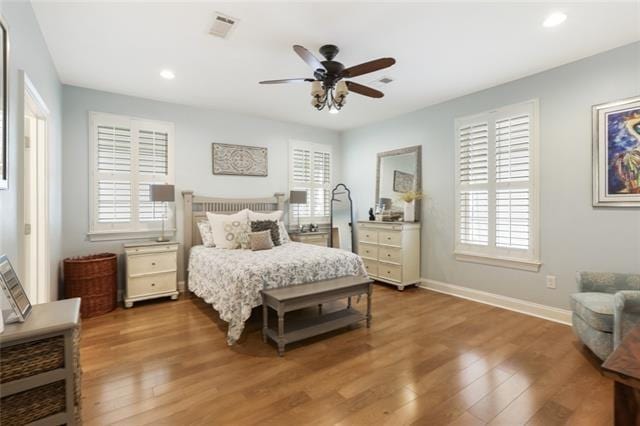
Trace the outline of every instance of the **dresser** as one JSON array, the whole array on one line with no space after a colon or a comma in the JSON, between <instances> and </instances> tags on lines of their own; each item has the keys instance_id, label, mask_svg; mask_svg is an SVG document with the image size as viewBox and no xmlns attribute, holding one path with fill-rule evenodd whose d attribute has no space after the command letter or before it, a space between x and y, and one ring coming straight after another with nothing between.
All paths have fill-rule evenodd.
<instances>
[{"instance_id":1,"label":"dresser","mask_svg":"<svg viewBox=\"0 0 640 426\"><path fill-rule=\"evenodd\" d=\"M328 246L328 232L322 231L315 232L307 232L303 233L297 232L293 232L289 233L290 238L292 241L321 246Z\"/></svg>"},{"instance_id":2,"label":"dresser","mask_svg":"<svg viewBox=\"0 0 640 426\"><path fill-rule=\"evenodd\" d=\"M159 243L155 242L146 242L148 243L125 244L126 268L126 292L124 303L126 308L132 307L134 302L161 297L171 297L172 301L178 298L177 281L177 257L178 243L172 242Z\"/></svg>"},{"instance_id":3,"label":"dresser","mask_svg":"<svg viewBox=\"0 0 640 426\"><path fill-rule=\"evenodd\" d=\"M80 298L75 298L34 305L31 313L24 322L8 324L0 337L0 357L2 361L0 372L0 425L22 425L26 424L57 425L61 424L74 425L80 423L80 362L79 358Z\"/></svg>"},{"instance_id":4,"label":"dresser","mask_svg":"<svg viewBox=\"0 0 640 426\"><path fill-rule=\"evenodd\" d=\"M358 253L364 261L365 267L370 277L376 280L397 286L402 291L405 286L415 284L420 281L420 242L421 228L419 223L396 222L358 221Z\"/></svg>"}]
</instances>

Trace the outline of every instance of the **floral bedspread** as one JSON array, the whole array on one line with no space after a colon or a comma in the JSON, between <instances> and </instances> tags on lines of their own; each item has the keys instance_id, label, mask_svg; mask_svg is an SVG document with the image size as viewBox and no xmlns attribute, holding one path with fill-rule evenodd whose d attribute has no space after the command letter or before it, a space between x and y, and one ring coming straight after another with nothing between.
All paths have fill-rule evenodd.
<instances>
[{"instance_id":1,"label":"floral bedspread","mask_svg":"<svg viewBox=\"0 0 640 426\"><path fill-rule=\"evenodd\" d=\"M239 338L244 328L244 323L250 316L252 308L261 305L261 289L274 288L306 283L345 276L367 275L361 258L356 254L343 250L316 246L302 243L290 242L269 250L258 251L244 250L229 250L196 246L190 250L188 284L189 289L212 306L229 325L227 339L229 345L234 344Z\"/></svg>"}]
</instances>

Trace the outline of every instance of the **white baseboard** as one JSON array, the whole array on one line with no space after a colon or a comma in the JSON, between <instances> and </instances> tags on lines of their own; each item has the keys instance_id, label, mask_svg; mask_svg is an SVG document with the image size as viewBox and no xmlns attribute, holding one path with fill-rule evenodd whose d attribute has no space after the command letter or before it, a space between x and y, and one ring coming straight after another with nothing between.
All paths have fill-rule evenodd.
<instances>
[{"instance_id":1,"label":"white baseboard","mask_svg":"<svg viewBox=\"0 0 640 426\"><path fill-rule=\"evenodd\" d=\"M433 280L422 278L419 287L430 290L486 304L540 318L567 325L571 325L571 311L539 304L523 300L487 292Z\"/></svg>"},{"instance_id":2,"label":"white baseboard","mask_svg":"<svg viewBox=\"0 0 640 426\"><path fill-rule=\"evenodd\" d=\"M178 291L179 292L184 292L186 288L185 283L185 281L178 281L177 285Z\"/></svg>"}]
</instances>

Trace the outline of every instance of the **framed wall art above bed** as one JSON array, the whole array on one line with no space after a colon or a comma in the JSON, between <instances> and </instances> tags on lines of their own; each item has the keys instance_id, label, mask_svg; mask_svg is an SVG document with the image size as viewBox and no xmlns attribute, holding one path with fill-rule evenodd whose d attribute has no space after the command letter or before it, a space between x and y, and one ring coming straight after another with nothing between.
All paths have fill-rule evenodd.
<instances>
[{"instance_id":1,"label":"framed wall art above bed","mask_svg":"<svg viewBox=\"0 0 640 426\"><path fill-rule=\"evenodd\" d=\"M640 207L640 96L627 99L593 106L593 205L600 207L604 206L617 207Z\"/></svg>"},{"instance_id":2,"label":"framed wall art above bed","mask_svg":"<svg viewBox=\"0 0 640 426\"><path fill-rule=\"evenodd\" d=\"M264 177L268 176L268 152L267 148L261 147L213 143L212 148L213 174L218 175L255 176Z\"/></svg>"}]
</instances>

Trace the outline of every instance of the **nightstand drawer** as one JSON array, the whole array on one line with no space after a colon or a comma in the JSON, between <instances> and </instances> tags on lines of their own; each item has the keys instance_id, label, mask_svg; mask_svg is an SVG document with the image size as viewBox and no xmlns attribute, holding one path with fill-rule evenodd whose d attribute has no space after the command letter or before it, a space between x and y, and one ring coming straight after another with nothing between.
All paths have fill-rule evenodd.
<instances>
[{"instance_id":1,"label":"nightstand drawer","mask_svg":"<svg viewBox=\"0 0 640 426\"><path fill-rule=\"evenodd\" d=\"M322 246L328 246L328 234L321 234L307 233L305 234L293 234L289 237L294 241L307 244Z\"/></svg>"},{"instance_id":2,"label":"nightstand drawer","mask_svg":"<svg viewBox=\"0 0 640 426\"><path fill-rule=\"evenodd\" d=\"M177 260L176 252L165 252L163 253L159 253L135 255L130 255L127 259L128 275L131 277L147 274L161 272L174 271L176 270Z\"/></svg>"},{"instance_id":3,"label":"nightstand drawer","mask_svg":"<svg viewBox=\"0 0 640 426\"><path fill-rule=\"evenodd\" d=\"M361 257L370 259L375 260L377 260L378 256L378 252L379 250L377 246L371 244L359 243L358 253Z\"/></svg>"},{"instance_id":4,"label":"nightstand drawer","mask_svg":"<svg viewBox=\"0 0 640 426\"><path fill-rule=\"evenodd\" d=\"M176 272L171 272L167 273L163 273L129 278L127 293L127 297L129 298L142 296L165 292L176 291L177 287L176 276Z\"/></svg>"},{"instance_id":5,"label":"nightstand drawer","mask_svg":"<svg viewBox=\"0 0 640 426\"><path fill-rule=\"evenodd\" d=\"M400 248L392 247L380 246L379 251L378 259L385 262L389 262L401 264L402 262L402 249Z\"/></svg>"},{"instance_id":6,"label":"nightstand drawer","mask_svg":"<svg viewBox=\"0 0 640 426\"><path fill-rule=\"evenodd\" d=\"M402 231L379 231L379 244L398 246L402 245Z\"/></svg>"},{"instance_id":7,"label":"nightstand drawer","mask_svg":"<svg viewBox=\"0 0 640 426\"><path fill-rule=\"evenodd\" d=\"M387 279L394 281L401 282L402 280L402 271L401 266L382 262L378 262L378 276Z\"/></svg>"},{"instance_id":8,"label":"nightstand drawer","mask_svg":"<svg viewBox=\"0 0 640 426\"><path fill-rule=\"evenodd\" d=\"M363 262L366 270L369 275L372 276L377 276L378 274L378 262L374 260L363 258Z\"/></svg>"}]
</instances>

